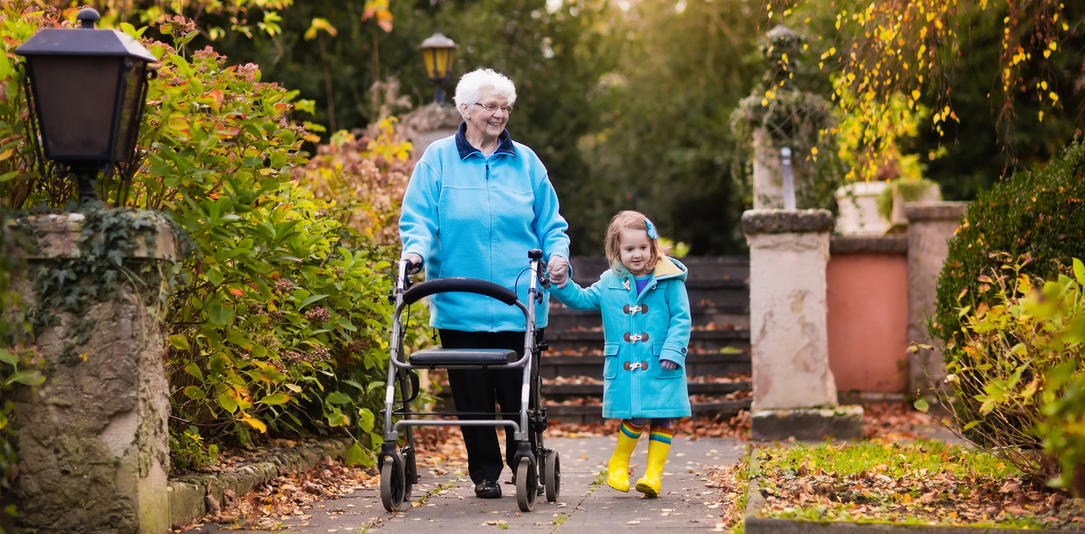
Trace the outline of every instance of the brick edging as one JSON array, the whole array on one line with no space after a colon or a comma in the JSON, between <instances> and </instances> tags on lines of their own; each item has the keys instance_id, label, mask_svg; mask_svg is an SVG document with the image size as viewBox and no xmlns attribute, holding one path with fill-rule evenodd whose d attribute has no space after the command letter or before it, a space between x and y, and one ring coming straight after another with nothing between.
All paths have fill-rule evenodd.
<instances>
[{"instance_id":1,"label":"brick edging","mask_svg":"<svg viewBox=\"0 0 1085 534\"><path fill-rule=\"evenodd\" d=\"M244 463L216 473L186 475L168 480L169 512L171 526L175 527L195 520L207 514L206 495L212 495L218 502L222 502L223 492L229 488L238 497L250 492L258 486L284 474L306 470L316 466L323 457L343 458L352 441L344 439L333 439L319 442L302 444L295 447L282 447L271 450L264 460Z\"/></svg>"}]
</instances>

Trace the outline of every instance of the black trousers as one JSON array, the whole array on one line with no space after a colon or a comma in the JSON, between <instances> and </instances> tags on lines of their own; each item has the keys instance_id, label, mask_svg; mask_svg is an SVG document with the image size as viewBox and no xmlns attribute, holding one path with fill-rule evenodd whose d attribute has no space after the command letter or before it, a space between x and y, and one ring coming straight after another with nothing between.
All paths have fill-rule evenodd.
<instances>
[{"instance_id":1,"label":"black trousers","mask_svg":"<svg viewBox=\"0 0 1085 534\"><path fill-rule=\"evenodd\" d=\"M506 419L517 420L520 407L520 395L523 382L523 368L507 369L448 369L450 387L456 410L460 412L478 412L495 413L495 401ZM462 426L461 430L468 456L468 473L473 482L477 483L483 480L498 480L505 463L515 472L514 462L516 449L513 433L509 427L505 427L505 458L503 463L495 426ZM473 332L439 329L442 348L504 348L516 351L522 357L524 346L524 332ZM461 419L493 419L485 416L462 416ZM526 429L534 450L534 433Z\"/></svg>"}]
</instances>

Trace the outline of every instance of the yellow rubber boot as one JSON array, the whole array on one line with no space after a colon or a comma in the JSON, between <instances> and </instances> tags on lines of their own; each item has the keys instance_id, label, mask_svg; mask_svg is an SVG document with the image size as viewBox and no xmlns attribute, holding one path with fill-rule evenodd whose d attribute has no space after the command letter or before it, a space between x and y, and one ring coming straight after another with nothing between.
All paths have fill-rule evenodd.
<instances>
[{"instance_id":1,"label":"yellow rubber boot","mask_svg":"<svg viewBox=\"0 0 1085 534\"><path fill-rule=\"evenodd\" d=\"M642 432L643 426L638 427L627 421L623 421L618 433L617 445L608 463L608 475L607 482L609 486L619 491L626 492L630 491L630 485L628 473L629 469L629 459Z\"/></svg>"},{"instance_id":2,"label":"yellow rubber boot","mask_svg":"<svg viewBox=\"0 0 1085 534\"><path fill-rule=\"evenodd\" d=\"M661 491L661 481L662 471L670 449L673 432L668 430L651 430L650 437L647 464L644 476L636 482L636 490L643 493L648 497L657 497Z\"/></svg>"}]
</instances>

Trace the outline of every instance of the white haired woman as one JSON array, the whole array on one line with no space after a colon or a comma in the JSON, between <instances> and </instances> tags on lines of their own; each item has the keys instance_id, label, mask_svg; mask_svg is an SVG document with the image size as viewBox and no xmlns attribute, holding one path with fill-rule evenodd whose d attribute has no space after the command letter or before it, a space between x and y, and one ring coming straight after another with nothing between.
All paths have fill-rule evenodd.
<instances>
[{"instance_id":1,"label":"white haired woman","mask_svg":"<svg viewBox=\"0 0 1085 534\"><path fill-rule=\"evenodd\" d=\"M416 164L403 199L400 227L403 255L416 270L425 265L427 279L462 277L484 279L509 288L517 287L521 301L526 303L527 282L515 283L527 261L527 250L542 249L545 260L569 258L568 224L560 214L557 196L542 162L530 148L513 140L506 129L517 96L512 80L496 71L483 68L465 74L457 85L454 101L464 120L454 135L432 142ZM467 293L439 293L430 297L431 326L436 328L443 348L508 348L522 355L525 323L520 311L488 297ZM468 370L448 370L452 396L458 412L495 413L495 400L505 414L519 411L522 369ZM511 432L506 429L506 454L503 462L495 426L465 426L461 428L468 456L468 470L479 498L500 498L499 477L505 463L512 469L515 450ZM537 309L537 326L543 329L547 323L548 294Z\"/></svg>"}]
</instances>

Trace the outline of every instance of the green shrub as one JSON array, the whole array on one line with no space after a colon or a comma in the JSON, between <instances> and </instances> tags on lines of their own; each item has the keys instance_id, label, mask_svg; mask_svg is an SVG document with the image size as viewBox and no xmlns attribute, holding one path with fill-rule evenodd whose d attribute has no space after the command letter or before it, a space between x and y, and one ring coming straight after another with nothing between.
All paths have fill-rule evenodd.
<instances>
[{"instance_id":1,"label":"green shrub","mask_svg":"<svg viewBox=\"0 0 1085 534\"><path fill-rule=\"evenodd\" d=\"M1085 242L1085 208L1081 205L1085 194L1085 145L1076 139L1043 168L1019 172L982 194L969 205L965 218L950 243L947 258L938 280L935 318L929 326L932 338L942 341L947 368L959 369L954 410L961 425L971 425L964 429L966 437L982 445L991 446L1022 441L1039 448L1039 437L1028 433L1035 422L1032 413L1020 414L1012 410L997 413L995 418L981 412L982 402L977 400L987 393L986 386L993 377L985 375L989 368L972 365L972 357L963 348L972 334L967 322L971 311L992 308L998 295L989 291L994 274L1009 266L1021 276L1053 280L1070 265L1071 257L1080 254L1080 243ZM1009 258L1028 258L1027 262L1006 264Z\"/></svg>"},{"instance_id":2,"label":"green shrub","mask_svg":"<svg viewBox=\"0 0 1085 534\"><path fill-rule=\"evenodd\" d=\"M960 310L962 340L947 366L946 387L938 392L940 403L949 410L953 422L961 431L1029 474L1048 479L1057 487L1069 487L1076 470L1085 468L1085 360L1081 354L1085 341L1085 265L1075 257L1071 269L1049 282L1023 273L1032 259L1026 255L1015 260L1006 254L997 254L1005 263L987 275L980 276L976 308L965 307Z\"/></svg>"},{"instance_id":3,"label":"green shrub","mask_svg":"<svg viewBox=\"0 0 1085 534\"><path fill-rule=\"evenodd\" d=\"M975 293L982 283L976 278L1000 266L1000 256L991 257L993 253L1009 253L1013 258L1027 254L1034 260L1024 267L1024 273L1052 280L1061 266L1068 266L1073 255L1080 255L1085 238L1085 147L1081 140L1075 140L1045 166L1039 169L1021 171L978 195L977 199L969 204L966 215L954 238L950 241L947 257L938 279L936 313L931 328L933 338L943 340L950 358L962 339L958 309L963 306L975 307L981 301Z\"/></svg>"},{"instance_id":4,"label":"green shrub","mask_svg":"<svg viewBox=\"0 0 1085 534\"><path fill-rule=\"evenodd\" d=\"M295 171L306 166L310 158L301 148L303 141L317 142L313 126L300 123L293 117L312 110L312 102L296 100L296 93L261 80L257 65L233 65L210 48L190 53L184 47L195 34L192 23L171 16L162 20L160 29L174 44L143 41L156 58L158 75L151 82L137 157L111 176L101 175L99 193L113 206L166 212L184 232L193 252L183 260L182 275L168 302L171 457L175 470L212 462L215 444L248 444L268 435L339 432L357 439L347 459L358 462L372 458L360 447L379 433L388 339L384 338L389 314L390 260L398 255L390 245L331 216L333 206L293 178ZM0 6L0 44L6 53L0 62L0 87L8 91L0 102L0 199L14 210L40 205L63 206L71 187L43 188L24 133L26 105L20 90L22 76L10 51L40 27L58 24L61 11L37 8L30 0L17 0ZM119 28L137 37L143 32L123 23ZM408 332L409 341L421 337L417 328ZM371 177L384 178L379 169Z\"/></svg>"},{"instance_id":5,"label":"green shrub","mask_svg":"<svg viewBox=\"0 0 1085 534\"><path fill-rule=\"evenodd\" d=\"M1082 355L1082 349L1085 345L1085 266L1080 259L1074 258L1072 278L1061 274L1057 282L1044 285L1042 297L1024 311L1033 314L1038 318L1049 321L1054 328L1041 334L1049 353L1068 356L1044 374L1045 385L1039 392L1041 405L1036 431L1043 439L1043 451L1058 463L1059 474L1053 485L1060 487L1070 487L1078 497L1085 498L1085 360Z\"/></svg>"},{"instance_id":6,"label":"green shrub","mask_svg":"<svg viewBox=\"0 0 1085 534\"><path fill-rule=\"evenodd\" d=\"M189 278L174 295L169 314L171 353L169 363L175 427L170 430L181 452L199 443L189 437L194 427L204 436L250 443L256 433L324 432L340 429L356 437L379 437L377 421L387 356L386 321L390 314L388 273L395 251L329 217L330 206L293 178L293 171L306 165L309 157L301 151L302 141L316 139L291 115L311 108L311 102L295 101L295 93L262 81L256 65L227 66L226 58L206 48L189 56L157 42L151 52L162 58L159 74L150 89L145 146L151 146L144 168L133 184L131 201L139 207L169 210L194 243L196 252L184 265ZM176 35L182 45L189 36L174 19L163 33ZM354 447L352 459L365 460L360 447Z\"/></svg>"}]
</instances>

